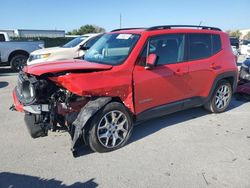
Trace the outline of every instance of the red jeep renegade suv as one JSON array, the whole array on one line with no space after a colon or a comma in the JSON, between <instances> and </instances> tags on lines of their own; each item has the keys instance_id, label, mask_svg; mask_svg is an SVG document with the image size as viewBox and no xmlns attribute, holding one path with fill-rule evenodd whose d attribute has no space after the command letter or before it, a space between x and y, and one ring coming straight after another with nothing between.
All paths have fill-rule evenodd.
<instances>
[{"instance_id":1,"label":"red jeep renegade suv","mask_svg":"<svg viewBox=\"0 0 250 188\"><path fill-rule=\"evenodd\" d=\"M85 143L89 145L92 150L99 152L108 152L122 147L128 141L134 123L161 116L188 108L202 106L211 112L219 113L225 111L229 105L237 80L237 69L234 56L232 52L228 35L217 28L204 26L176 25L167 25L148 28L131 28L115 30L102 36L88 51L85 55L84 60L73 60L44 63L25 67L19 74L17 87L13 90L14 109L25 113L25 121L31 136L35 138L47 135L49 129L53 130L63 127L67 127L72 137L72 146L73 152L79 138L83 139Z\"/></svg>"}]
</instances>

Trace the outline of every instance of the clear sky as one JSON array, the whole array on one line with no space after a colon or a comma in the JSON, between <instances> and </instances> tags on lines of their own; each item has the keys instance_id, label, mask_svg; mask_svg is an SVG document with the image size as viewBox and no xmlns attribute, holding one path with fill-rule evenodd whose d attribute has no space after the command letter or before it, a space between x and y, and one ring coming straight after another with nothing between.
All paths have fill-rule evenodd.
<instances>
[{"instance_id":1,"label":"clear sky","mask_svg":"<svg viewBox=\"0 0 250 188\"><path fill-rule=\"evenodd\" d=\"M250 0L122 0L63 0L2 0L0 4L0 29L60 29L68 31L79 27L86 24L94 24L103 27L108 31L119 27L119 15L122 14L122 27L144 27L165 24L198 24L202 20L202 25L206 25L219 27L224 30L231 29L241 29L250 28L250 17L248 13L250 6Z\"/></svg>"}]
</instances>

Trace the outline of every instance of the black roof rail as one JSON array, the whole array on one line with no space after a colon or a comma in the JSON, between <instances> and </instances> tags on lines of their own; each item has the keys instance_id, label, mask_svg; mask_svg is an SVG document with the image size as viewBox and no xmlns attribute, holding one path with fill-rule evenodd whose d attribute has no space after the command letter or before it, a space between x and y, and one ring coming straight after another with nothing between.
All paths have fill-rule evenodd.
<instances>
[{"instance_id":1,"label":"black roof rail","mask_svg":"<svg viewBox=\"0 0 250 188\"><path fill-rule=\"evenodd\" d=\"M121 28L119 29L115 29L110 32L113 32L118 31L127 30L140 29L147 29L145 28Z\"/></svg>"},{"instance_id":2,"label":"black roof rail","mask_svg":"<svg viewBox=\"0 0 250 188\"><path fill-rule=\"evenodd\" d=\"M164 29L179 28L191 28L204 29L213 30L222 31L221 29L214 27L207 26L193 25L162 25L158 26L151 27L145 30L148 30L146 31L159 30Z\"/></svg>"}]
</instances>

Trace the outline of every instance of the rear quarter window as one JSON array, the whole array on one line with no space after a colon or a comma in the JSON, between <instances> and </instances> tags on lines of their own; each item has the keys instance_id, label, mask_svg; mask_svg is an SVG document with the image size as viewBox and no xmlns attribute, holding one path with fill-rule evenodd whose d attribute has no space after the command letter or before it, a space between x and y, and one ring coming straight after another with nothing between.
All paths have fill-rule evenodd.
<instances>
[{"instance_id":1,"label":"rear quarter window","mask_svg":"<svg viewBox=\"0 0 250 188\"><path fill-rule=\"evenodd\" d=\"M219 52L219 50L220 52L222 48L220 35L214 34L212 36L212 41L213 49L212 47L213 54L215 54Z\"/></svg>"},{"instance_id":2,"label":"rear quarter window","mask_svg":"<svg viewBox=\"0 0 250 188\"><path fill-rule=\"evenodd\" d=\"M221 51L222 47L221 38L219 34L189 34L189 41L188 46L189 52L188 54L189 60L196 60L201 59L208 58L217 53Z\"/></svg>"}]
</instances>

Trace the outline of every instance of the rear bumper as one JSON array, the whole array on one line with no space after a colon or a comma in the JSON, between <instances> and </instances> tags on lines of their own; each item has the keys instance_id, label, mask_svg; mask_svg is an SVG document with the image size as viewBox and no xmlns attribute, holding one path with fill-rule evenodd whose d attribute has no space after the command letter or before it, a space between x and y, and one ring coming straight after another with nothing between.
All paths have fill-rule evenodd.
<instances>
[{"instance_id":1,"label":"rear bumper","mask_svg":"<svg viewBox=\"0 0 250 188\"><path fill-rule=\"evenodd\" d=\"M24 112L23 106L24 107L19 101L16 94L16 88L15 88L12 93L13 100L14 104L16 110L20 112Z\"/></svg>"}]
</instances>

